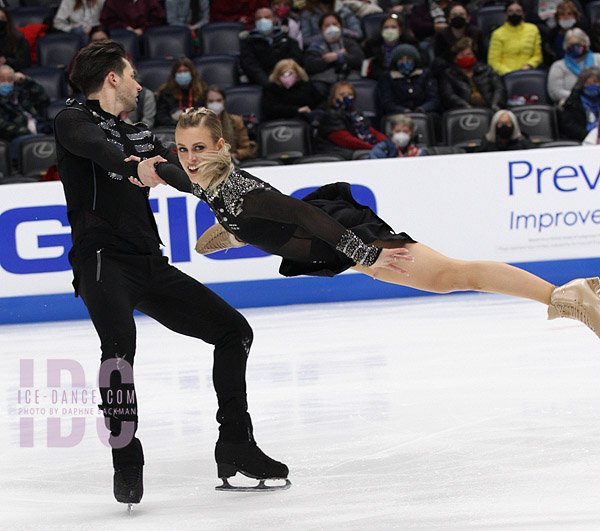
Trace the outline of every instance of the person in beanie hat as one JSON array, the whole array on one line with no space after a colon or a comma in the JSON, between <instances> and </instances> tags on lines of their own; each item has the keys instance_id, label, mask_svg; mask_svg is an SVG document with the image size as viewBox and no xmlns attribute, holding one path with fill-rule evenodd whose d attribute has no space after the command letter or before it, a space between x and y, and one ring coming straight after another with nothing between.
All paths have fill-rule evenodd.
<instances>
[{"instance_id":1,"label":"person in beanie hat","mask_svg":"<svg viewBox=\"0 0 600 531\"><path fill-rule=\"evenodd\" d=\"M437 82L430 69L422 67L419 51L414 46L407 44L401 44L395 48L391 55L390 70L383 75L378 82L377 95L384 115L410 112L438 112L440 108L440 97Z\"/></svg>"}]
</instances>

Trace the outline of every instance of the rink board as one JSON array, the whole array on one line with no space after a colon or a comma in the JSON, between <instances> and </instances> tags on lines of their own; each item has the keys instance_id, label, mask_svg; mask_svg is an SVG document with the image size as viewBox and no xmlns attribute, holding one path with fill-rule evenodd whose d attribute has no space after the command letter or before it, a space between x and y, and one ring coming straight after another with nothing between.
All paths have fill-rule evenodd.
<instances>
[{"instance_id":1,"label":"rink board","mask_svg":"<svg viewBox=\"0 0 600 531\"><path fill-rule=\"evenodd\" d=\"M407 231L412 237L448 255L463 259L498 260L516 264L559 284L573 277L596 275L600 268L600 203L599 198L600 166L597 147L572 147L501 153L458 155L371 161L357 161L251 169L256 174L283 192L301 197L322 184L338 181L350 182L357 201L369 205L397 231ZM175 266L209 286L237 308L409 296L423 293L398 286L388 285L351 272L332 278L284 278L278 275L279 260L249 246L204 257L192 251L196 238L215 221L213 214L196 198L166 186L151 190L151 203L164 245L164 252ZM67 256L71 244L62 184L50 183L5 185L0 187L0 324L81 318L87 316L83 303L73 297L72 276Z\"/></svg>"}]
</instances>

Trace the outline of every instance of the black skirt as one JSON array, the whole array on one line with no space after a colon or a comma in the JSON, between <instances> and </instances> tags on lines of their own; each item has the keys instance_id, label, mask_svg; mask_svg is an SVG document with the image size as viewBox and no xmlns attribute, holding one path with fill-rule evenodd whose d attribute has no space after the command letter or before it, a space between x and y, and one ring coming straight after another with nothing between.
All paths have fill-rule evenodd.
<instances>
[{"instance_id":1,"label":"black skirt","mask_svg":"<svg viewBox=\"0 0 600 531\"><path fill-rule=\"evenodd\" d=\"M345 227L351 230L363 241L369 244L379 242L400 242L400 246L405 243L417 243L405 232L395 233L393 229L367 206L359 204L352 195L350 184L339 182L322 186L301 199L327 213ZM315 276L334 276L357 264L348 257L320 239L313 238L311 242L311 262L299 262L283 258L279 271L282 276L310 275Z\"/></svg>"}]
</instances>

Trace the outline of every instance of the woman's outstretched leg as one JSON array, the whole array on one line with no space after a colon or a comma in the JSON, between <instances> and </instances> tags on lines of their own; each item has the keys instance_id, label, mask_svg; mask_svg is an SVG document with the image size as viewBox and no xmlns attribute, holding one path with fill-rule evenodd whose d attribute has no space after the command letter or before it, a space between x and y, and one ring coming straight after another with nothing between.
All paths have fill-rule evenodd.
<instances>
[{"instance_id":1,"label":"woman's outstretched leg","mask_svg":"<svg viewBox=\"0 0 600 531\"><path fill-rule=\"evenodd\" d=\"M420 243L408 243L404 245L408 250L408 254L414 258L414 262L400 262L400 266L407 271L407 275L388 269L380 269L376 278L382 281L411 287L426 291L438 293L448 293L458 291L477 291L503 294L535 300L549 305L551 294L555 286L526 271L504 263L487 261L463 261L450 258ZM353 269L374 277L373 269L358 265Z\"/></svg>"},{"instance_id":2,"label":"woman's outstretched leg","mask_svg":"<svg viewBox=\"0 0 600 531\"><path fill-rule=\"evenodd\" d=\"M383 281L437 293L447 293L455 291L477 291L503 294L535 300L548 305L548 319L563 317L579 320L600 337L600 282L599 278L577 279L557 288L539 277L519 268L498 262L480 261L462 261L449 258L422 244L416 243L408 243L404 245L415 262L400 261L399 266L408 272L408 275L385 268L379 268L377 278ZM373 269L358 265L352 268L373 277L375 273ZM388 244L380 246L395 247L398 245Z\"/></svg>"}]
</instances>

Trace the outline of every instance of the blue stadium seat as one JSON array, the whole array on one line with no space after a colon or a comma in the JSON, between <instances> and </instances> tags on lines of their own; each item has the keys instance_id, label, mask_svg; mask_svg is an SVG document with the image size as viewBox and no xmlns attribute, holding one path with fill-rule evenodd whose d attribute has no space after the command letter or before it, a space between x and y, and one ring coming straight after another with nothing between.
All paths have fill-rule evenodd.
<instances>
[{"instance_id":1,"label":"blue stadium seat","mask_svg":"<svg viewBox=\"0 0 600 531\"><path fill-rule=\"evenodd\" d=\"M164 59L150 59L139 61L136 66L138 74L137 78L140 84L154 92L156 92L161 85L167 81L172 67L172 61Z\"/></svg>"},{"instance_id":2,"label":"blue stadium seat","mask_svg":"<svg viewBox=\"0 0 600 531\"><path fill-rule=\"evenodd\" d=\"M38 66L68 68L72 59L76 55L80 48L80 40L79 36L73 34L59 33L52 33L38 38L36 42L37 58L37 62Z\"/></svg>"},{"instance_id":3,"label":"blue stadium seat","mask_svg":"<svg viewBox=\"0 0 600 531\"><path fill-rule=\"evenodd\" d=\"M512 96L537 95L539 99L538 103L543 104L550 104L552 103L547 93L547 72L542 70L518 70L504 75L502 78L507 92L507 97L509 100Z\"/></svg>"},{"instance_id":4,"label":"blue stadium seat","mask_svg":"<svg viewBox=\"0 0 600 531\"><path fill-rule=\"evenodd\" d=\"M203 26L200 30L199 41L200 39L200 55L220 55L225 54L239 56L240 52L239 33L245 30L245 25L237 22L215 22Z\"/></svg>"},{"instance_id":5,"label":"blue stadium seat","mask_svg":"<svg viewBox=\"0 0 600 531\"><path fill-rule=\"evenodd\" d=\"M147 29L143 34L144 50L144 54L147 59L160 58L173 59L181 57L192 57L193 53L192 37L189 29L184 26L158 26Z\"/></svg>"},{"instance_id":6,"label":"blue stadium seat","mask_svg":"<svg viewBox=\"0 0 600 531\"><path fill-rule=\"evenodd\" d=\"M488 42L492 32L505 23L506 18L504 5L493 5L489 6L483 7L475 11L473 15L474 20L473 21L481 31L485 41Z\"/></svg>"},{"instance_id":7,"label":"blue stadium seat","mask_svg":"<svg viewBox=\"0 0 600 531\"><path fill-rule=\"evenodd\" d=\"M67 89L66 75L64 70L62 68L54 67L45 67L39 66L28 68L23 70L23 73L41 85L50 99L54 100L62 98L66 98L68 94Z\"/></svg>"},{"instance_id":8,"label":"blue stadium seat","mask_svg":"<svg viewBox=\"0 0 600 531\"><path fill-rule=\"evenodd\" d=\"M595 0L585 4L585 10L587 17L590 24L594 23L600 16L600 0Z\"/></svg>"},{"instance_id":9,"label":"blue stadium seat","mask_svg":"<svg viewBox=\"0 0 600 531\"><path fill-rule=\"evenodd\" d=\"M208 85L216 84L225 89L237 85L239 80L238 67L238 59L229 55L215 55L213 56L205 56L194 58L193 61L198 71L199 77Z\"/></svg>"},{"instance_id":10,"label":"blue stadium seat","mask_svg":"<svg viewBox=\"0 0 600 531\"><path fill-rule=\"evenodd\" d=\"M380 35L381 23L386 14L382 12L380 13L372 13L365 16L360 20L363 33L363 37L365 40L374 38Z\"/></svg>"},{"instance_id":11,"label":"blue stadium seat","mask_svg":"<svg viewBox=\"0 0 600 531\"><path fill-rule=\"evenodd\" d=\"M110 30L111 39L122 44L126 50L135 62L140 58L140 47L138 35L132 31L121 28Z\"/></svg>"},{"instance_id":12,"label":"blue stadium seat","mask_svg":"<svg viewBox=\"0 0 600 531\"><path fill-rule=\"evenodd\" d=\"M377 98L376 94L377 86L377 81L372 79L362 79L358 80L355 80L351 82L356 92L355 108L369 118L373 118L377 116L378 112Z\"/></svg>"},{"instance_id":13,"label":"blue stadium seat","mask_svg":"<svg viewBox=\"0 0 600 531\"><path fill-rule=\"evenodd\" d=\"M260 122L262 117L261 107L262 93L262 87L258 85L248 85L244 86L233 87L225 90L226 96L226 108L229 113L241 115L252 114L256 117L257 122Z\"/></svg>"},{"instance_id":14,"label":"blue stadium seat","mask_svg":"<svg viewBox=\"0 0 600 531\"><path fill-rule=\"evenodd\" d=\"M37 24L48 23L53 18L54 11L51 7L45 6L33 6L29 7L17 7L9 9L10 14L13 24L16 28L25 26L29 24Z\"/></svg>"}]
</instances>

